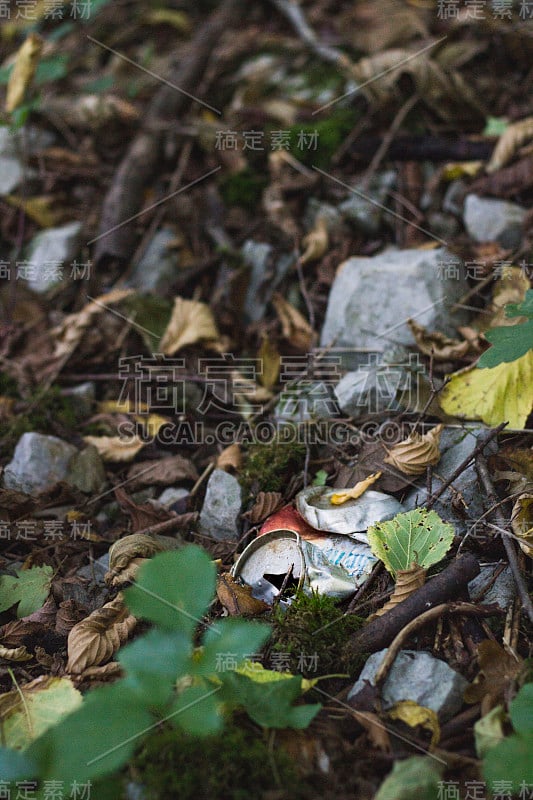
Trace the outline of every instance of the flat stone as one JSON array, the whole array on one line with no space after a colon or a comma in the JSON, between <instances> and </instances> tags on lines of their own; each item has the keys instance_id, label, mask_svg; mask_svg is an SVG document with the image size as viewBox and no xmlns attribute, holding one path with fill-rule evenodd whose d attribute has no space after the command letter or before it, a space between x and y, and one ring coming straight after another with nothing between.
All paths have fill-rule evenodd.
<instances>
[{"instance_id":1,"label":"flat stone","mask_svg":"<svg viewBox=\"0 0 533 800\"><path fill-rule=\"evenodd\" d=\"M69 464L66 480L68 483L76 487L86 494L97 493L102 491L106 483L106 477L104 465L100 456L96 448L92 445L89 445L82 450L75 453Z\"/></svg>"},{"instance_id":2,"label":"flat stone","mask_svg":"<svg viewBox=\"0 0 533 800\"><path fill-rule=\"evenodd\" d=\"M450 309L468 289L466 272L456 257L444 248L432 250L415 249L399 250L388 250L374 257L352 257L339 266L330 294L321 340L322 346L329 346L333 343L335 348L367 348L381 352L389 343L413 345L414 339L406 323L407 318L412 317L420 324L452 336L456 333L455 326L468 322L468 316L462 309L452 315ZM449 269L449 265L456 265L456 270Z\"/></svg>"},{"instance_id":3,"label":"flat stone","mask_svg":"<svg viewBox=\"0 0 533 800\"><path fill-rule=\"evenodd\" d=\"M178 270L178 258L177 251L169 247L170 243L176 239L176 232L168 228L164 228L155 233L148 245L143 256L134 268L126 282L127 286L143 292L151 292L167 296L169 285L176 281Z\"/></svg>"},{"instance_id":4,"label":"flat stone","mask_svg":"<svg viewBox=\"0 0 533 800\"><path fill-rule=\"evenodd\" d=\"M513 249L519 246L523 235L522 226L527 211L520 206L505 200L480 197L470 193L465 200L463 221L468 234L477 242L498 241L505 249Z\"/></svg>"},{"instance_id":5,"label":"flat stone","mask_svg":"<svg viewBox=\"0 0 533 800\"><path fill-rule=\"evenodd\" d=\"M482 604L497 604L501 609L506 611L510 606L516 595L516 589L514 579L510 567L506 566L494 580L494 576L499 565L482 565L480 569L480 574L468 583L469 594L473 602L477 602L477 598L482 596Z\"/></svg>"},{"instance_id":6,"label":"flat stone","mask_svg":"<svg viewBox=\"0 0 533 800\"><path fill-rule=\"evenodd\" d=\"M76 255L79 244L79 236L82 226L81 222L75 221L59 227L51 228L42 231L33 238L29 245L26 259L33 274L27 282L29 287L37 293L44 293L59 283L70 274L71 263Z\"/></svg>"},{"instance_id":7,"label":"flat stone","mask_svg":"<svg viewBox=\"0 0 533 800\"><path fill-rule=\"evenodd\" d=\"M206 495L200 516L199 525L201 532L218 540L238 541L240 533L239 517L242 509L242 489L237 479L223 470L215 469L210 477L207 487Z\"/></svg>"},{"instance_id":8,"label":"flat stone","mask_svg":"<svg viewBox=\"0 0 533 800\"><path fill-rule=\"evenodd\" d=\"M270 301L274 292L295 261L295 254L286 254L281 257L274 257L274 250L270 244L262 243L251 240L247 240L244 244L241 251L243 260L250 268L249 284L244 303L244 312L246 319L250 322L257 322L263 318L267 305Z\"/></svg>"},{"instance_id":9,"label":"flat stone","mask_svg":"<svg viewBox=\"0 0 533 800\"><path fill-rule=\"evenodd\" d=\"M445 193L442 203L442 208L443 212L454 215L456 217L461 217L463 212L464 200L467 189L467 185L463 179L457 179L450 183Z\"/></svg>"},{"instance_id":10,"label":"flat stone","mask_svg":"<svg viewBox=\"0 0 533 800\"><path fill-rule=\"evenodd\" d=\"M158 503L168 508L172 508L176 503L185 503L190 493L188 490L182 487L167 487L157 499Z\"/></svg>"},{"instance_id":11,"label":"flat stone","mask_svg":"<svg viewBox=\"0 0 533 800\"><path fill-rule=\"evenodd\" d=\"M396 171L388 171L375 176L367 189L356 184L349 197L338 206L339 210L346 220L352 224L356 229L368 235L374 235L378 233L384 214L386 210L383 205L388 193L396 181Z\"/></svg>"},{"instance_id":12,"label":"flat stone","mask_svg":"<svg viewBox=\"0 0 533 800\"><path fill-rule=\"evenodd\" d=\"M443 722L454 716L463 705L463 693L469 682L444 662L423 651L402 650L398 654L382 688L383 709L388 709L398 702L405 700L411 700L436 712ZM348 699L356 696L365 686L366 680L373 686L377 671L387 652L387 648L379 652L370 655L357 681L349 692Z\"/></svg>"},{"instance_id":13,"label":"flat stone","mask_svg":"<svg viewBox=\"0 0 533 800\"><path fill-rule=\"evenodd\" d=\"M76 448L56 437L33 432L29 432L22 435L16 446L12 461L5 467L3 479L4 488L17 490L30 494L35 494L50 489L57 483L66 479L71 459L77 452Z\"/></svg>"},{"instance_id":14,"label":"flat stone","mask_svg":"<svg viewBox=\"0 0 533 800\"><path fill-rule=\"evenodd\" d=\"M34 175L34 170L24 170L20 160L20 148L21 132L11 131L8 126L0 126L0 195L10 194L20 183L26 173L26 177ZM49 132L28 126L24 132L24 145L28 154L32 154L40 149L51 145L55 140L55 136Z\"/></svg>"}]
</instances>

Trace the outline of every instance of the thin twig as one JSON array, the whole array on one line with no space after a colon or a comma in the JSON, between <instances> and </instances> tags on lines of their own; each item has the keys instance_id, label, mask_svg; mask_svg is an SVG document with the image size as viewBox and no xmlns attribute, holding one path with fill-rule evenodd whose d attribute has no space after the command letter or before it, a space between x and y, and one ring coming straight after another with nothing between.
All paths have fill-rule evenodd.
<instances>
[{"instance_id":1,"label":"thin twig","mask_svg":"<svg viewBox=\"0 0 533 800\"><path fill-rule=\"evenodd\" d=\"M533 621L533 604L529 595L525 579L521 572L516 551L511 540L511 535L507 531L507 522L501 509L498 505L494 511L494 515L497 521L499 528L503 530L501 534L503 543L522 605L523 609L532 623ZM488 497L491 503L497 503L497 497L489 472L487 462L483 455L480 453L477 458L477 468L479 477L484 487Z\"/></svg>"},{"instance_id":2,"label":"thin twig","mask_svg":"<svg viewBox=\"0 0 533 800\"><path fill-rule=\"evenodd\" d=\"M401 106L391 124L387 133L383 138L366 171L361 182L361 190L366 191L372 178L386 154L391 144L394 137L408 114L420 99L418 94L414 94Z\"/></svg>"}]
</instances>

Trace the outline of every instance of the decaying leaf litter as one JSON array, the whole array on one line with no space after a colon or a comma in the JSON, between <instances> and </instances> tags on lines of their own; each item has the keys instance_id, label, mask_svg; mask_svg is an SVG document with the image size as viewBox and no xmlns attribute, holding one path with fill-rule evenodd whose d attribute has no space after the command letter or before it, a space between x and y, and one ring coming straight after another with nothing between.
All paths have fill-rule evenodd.
<instances>
[{"instance_id":1,"label":"decaying leaf litter","mask_svg":"<svg viewBox=\"0 0 533 800\"><path fill-rule=\"evenodd\" d=\"M0 779L38 781L42 797L50 780L94 782L98 796L130 796L133 785L147 796L388 797L503 796L532 794L530 653L533 480L531 430L533 386L531 192L530 16L524 4L365 3L267 1L244 10L239 0L128 8L129 25L119 25L124 11L104 2L8 15L1 31L0 252L1 628L0 652L2 749ZM109 738L86 740L92 768L80 763L77 747L90 719L106 723ZM157 728L126 747L125 740L155 723ZM210 746L217 769L204 770ZM176 602L183 613L176 621L167 608ZM175 774L181 751L190 765ZM171 708L174 721L157 724Z\"/></svg>"}]
</instances>

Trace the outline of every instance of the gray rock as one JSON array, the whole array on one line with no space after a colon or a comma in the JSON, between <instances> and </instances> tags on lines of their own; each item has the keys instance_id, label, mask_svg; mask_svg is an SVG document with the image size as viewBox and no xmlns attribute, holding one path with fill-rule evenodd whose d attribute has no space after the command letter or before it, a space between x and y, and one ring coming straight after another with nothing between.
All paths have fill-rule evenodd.
<instances>
[{"instance_id":1,"label":"gray rock","mask_svg":"<svg viewBox=\"0 0 533 800\"><path fill-rule=\"evenodd\" d=\"M477 602L477 598L481 596L483 604L490 604L494 603L504 610L508 609L516 595L515 584L510 567L506 566L494 580L493 577L499 565L490 564L481 566L479 575L468 583L469 594L473 602Z\"/></svg>"},{"instance_id":2,"label":"gray rock","mask_svg":"<svg viewBox=\"0 0 533 800\"><path fill-rule=\"evenodd\" d=\"M72 398L75 402L75 410L78 416L83 419L91 413L95 399L96 394L94 382L88 381L74 387L63 390L62 393L64 396Z\"/></svg>"},{"instance_id":3,"label":"gray rock","mask_svg":"<svg viewBox=\"0 0 533 800\"><path fill-rule=\"evenodd\" d=\"M71 263L77 252L78 248L80 231L82 226L81 222L75 221L59 227L44 230L35 236L28 247L27 260L29 266L34 274L28 281L29 288L38 293L44 293L62 281L69 273Z\"/></svg>"},{"instance_id":4,"label":"gray rock","mask_svg":"<svg viewBox=\"0 0 533 800\"><path fill-rule=\"evenodd\" d=\"M5 467L3 481L5 488L18 490L30 494L35 494L52 488L57 482L65 480L68 473L70 461L77 452L76 448L56 437L32 432L23 434L16 445L12 461Z\"/></svg>"},{"instance_id":5,"label":"gray rock","mask_svg":"<svg viewBox=\"0 0 533 800\"><path fill-rule=\"evenodd\" d=\"M342 224L342 216L338 209L332 205L321 201L316 198L310 198L307 205L304 218L305 227L308 232L313 229L318 218L321 217L325 220L327 229L330 233L339 229Z\"/></svg>"},{"instance_id":6,"label":"gray rock","mask_svg":"<svg viewBox=\"0 0 533 800\"><path fill-rule=\"evenodd\" d=\"M433 211L428 216L428 229L436 236L445 241L448 241L454 238L460 232L460 225L457 219L453 215L437 211Z\"/></svg>"},{"instance_id":7,"label":"gray rock","mask_svg":"<svg viewBox=\"0 0 533 800\"><path fill-rule=\"evenodd\" d=\"M199 525L201 532L218 540L227 540L234 541L238 540L240 533L239 517L242 507L242 489L237 479L223 470L215 469L208 482L206 494L200 517Z\"/></svg>"},{"instance_id":8,"label":"gray rock","mask_svg":"<svg viewBox=\"0 0 533 800\"><path fill-rule=\"evenodd\" d=\"M396 174L393 170L375 176L367 189L358 185L354 185L354 191L350 194L349 198L339 205L339 210L347 220L362 232L368 235L375 235L379 230L385 210L383 205L388 193L396 181Z\"/></svg>"},{"instance_id":9,"label":"gray rock","mask_svg":"<svg viewBox=\"0 0 533 800\"><path fill-rule=\"evenodd\" d=\"M33 432L23 434L17 443L12 460L4 470L3 485L8 489L14 489L30 494L36 494L50 489L61 480L87 493L102 491L106 481L103 463L96 449L92 446L85 447L82 451L56 437Z\"/></svg>"},{"instance_id":10,"label":"gray rock","mask_svg":"<svg viewBox=\"0 0 533 800\"><path fill-rule=\"evenodd\" d=\"M31 154L44 147L51 145L55 140L54 134L31 127L25 129L24 133L11 131L8 126L0 126L0 195L8 194L20 184L25 174L20 158L21 138L24 134L24 147L27 153ZM35 174L30 170L26 170L26 177Z\"/></svg>"},{"instance_id":11,"label":"gray rock","mask_svg":"<svg viewBox=\"0 0 533 800\"><path fill-rule=\"evenodd\" d=\"M158 503L164 506L169 507L178 502L187 498L190 493L187 489L180 487L167 487L162 493L157 500Z\"/></svg>"},{"instance_id":12,"label":"gray rock","mask_svg":"<svg viewBox=\"0 0 533 800\"><path fill-rule=\"evenodd\" d=\"M458 476L451 486L438 498L433 507L440 516L454 525L457 535L464 535L468 532L472 533L477 520L483 516L486 510L484 500L485 494L479 485L475 465L472 464ZM469 428L445 428L441 436L440 445L442 457L434 469L432 488L434 493L473 450L477 445L479 436L486 434L487 429L480 426ZM407 509L423 506L427 500L427 491L425 487L412 489L403 502ZM484 450L485 455L496 452L497 446L493 440ZM466 508L459 502L459 507L463 506L464 512L459 513L455 510L459 496L465 502Z\"/></svg>"},{"instance_id":13,"label":"gray rock","mask_svg":"<svg viewBox=\"0 0 533 800\"><path fill-rule=\"evenodd\" d=\"M250 322L256 322L262 319L268 303L277 287L295 261L296 255L287 253L276 261L273 256L273 249L271 245L257 242L253 240L247 240L242 247L242 256L245 263L251 268L248 288L244 303L244 312L246 319Z\"/></svg>"},{"instance_id":14,"label":"gray rock","mask_svg":"<svg viewBox=\"0 0 533 800\"><path fill-rule=\"evenodd\" d=\"M106 483L106 476L104 466L101 458L96 448L92 445L88 445L83 450L76 452L70 461L66 478L67 483L76 487L81 491L88 494L102 491Z\"/></svg>"},{"instance_id":15,"label":"gray rock","mask_svg":"<svg viewBox=\"0 0 533 800\"><path fill-rule=\"evenodd\" d=\"M446 191L442 203L442 208L443 212L454 215L456 217L462 217L465 195L467 190L467 186L464 180L460 179L451 182Z\"/></svg>"},{"instance_id":16,"label":"gray rock","mask_svg":"<svg viewBox=\"0 0 533 800\"><path fill-rule=\"evenodd\" d=\"M382 688L383 705L386 710L401 700L412 700L420 705L434 710L439 716L441 721L446 721L455 715L460 709L463 703L463 693L468 684L467 680L443 661L434 657L430 653L407 650L402 650L398 654ZM354 697L364 688L366 680L374 686L374 677L388 649L370 655L357 681L349 692L348 699Z\"/></svg>"},{"instance_id":17,"label":"gray rock","mask_svg":"<svg viewBox=\"0 0 533 800\"><path fill-rule=\"evenodd\" d=\"M468 289L465 270L446 248L432 250L410 249L404 250L389 250L371 258L352 257L340 265L330 293L326 317L321 336L322 347L334 344L336 348L369 348L380 352L387 343L413 344L414 340L405 320L411 316L421 324L449 335L455 335L455 326L465 324L469 318L463 310L452 315L450 308ZM448 265L457 265L457 271L448 270Z\"/></svg>"},{"instance_id":18,"label":"gray rock","mask_svg":"<svg viewBox=\"0 0 533 800\"><path fill-rule=\"evenodd\" d=\"M176 280L178 269L178 259L177 250L169 248L169 243L176 239L176 233L167 227L155 233L148 245L143 256L135 266L126 283L127 286L143 292L151 292L167 296L169 286Z\"/></svg>"},{"instance_id":19,"label":"gray rock","mask_svg":"<svg viewBox=\"0 0 533 800\"><path fill-rule=\"evenodd\" d=\"M508 201L490 198L483 198L470 193L465 199L464 212L464 225L470 236L477 242L498 241L505 249L514 249L520 244L522 236L522 226L526 213L525 209Z\"/></svg>"},{"instance_id":20,"label":"gray rock","mask_svg":"<svg viewBox=\"0 0 533 800\"><path fill-rule=\"evenodd\" d=\"M381 413L385 411L397 411L408 406L416 405L418 390L418 378L425 370L418 354L409 353L404 347L396 346L385 350L382 354L376 353L365 354L356 370L347 372L334 389L335 395L343 412L356 418L371 413Z\"/></svg>"},{"instance_id":21,"label":"gray rock","mask_svg":"<svg viewBox=\"0 0 533 800\"><path fill-rule=\"evenodd\" d=\"M281 395L280 399L274 410L274 417L279 423L298 424L313 420L334 417L340 414L339 404L335 396L333 387L327 381L309 381L303 380L301 384L297 384L284 390Z\"/></svg>"}]
</instances>

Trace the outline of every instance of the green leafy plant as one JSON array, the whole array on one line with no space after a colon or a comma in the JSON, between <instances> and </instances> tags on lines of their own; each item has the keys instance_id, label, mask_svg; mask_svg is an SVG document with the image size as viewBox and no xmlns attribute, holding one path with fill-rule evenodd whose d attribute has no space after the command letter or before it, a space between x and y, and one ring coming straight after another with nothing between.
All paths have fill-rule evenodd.
<instances>
[{"instance_id":1,"label":"green leafy plant","mask_svg":"<svg viewBox=\"0 0 533 800\"><path fill-rule=\"evenodd\" d=\"M49 593L54 571L50 565L40 567L33 567L27 570L17 570L17 577L6 575L0 576L0 612L5 610L18 603L17 616L21 618L28 615L42 607Z\"/></svg>"},{"instance_id":2,"label":"green leafy plant","mask_svg":"<svg viewBox=\"0 0 533 800\"><path fill-rule=\"evenodd\" d=\"M497 327L487 331L484 336L492 345L479 359L476 366L480 368L492 368L503 362L509 362L520 358L533 348L533 289L529 289L526 293L525 298L521 304L511 303L505 306L506 317L511 318L520 316L528 318L524 322L514 325Z\"/></svg>"},{"instance_id":3,"label":"green leafy plant","mask_svg":"<svg viewBox=\"0 0 533 800\"><path fill-rule=\"evenodd\" d=\"M513 783L512 792L518 794L521 786L533 784L533 761L531 757L533 750L533 683L525 683L509 706L509 715L513 726L514 732L494 747L489 750L485 757L483 770L485 778L489 785L503 779Z\"/></svg>"},{"instance_id":4,"label":"green leafy plant","mask_svg":"<svg viewBox=\"0 0 533 800\"><path fill-rule=\"evenodd\" d=\"M407 570L414 564L425 569L441 560L450 548L454 537L454 529L452 525L444 522L437 513L420 507L408 512L398 514L391 520L376 523L368 529L368 540L374 555L382 561L389 572L394 576L401 570Z\"/></svg>"},{"instance_id":5,"label":"green leafy plant","mask_svg":"<svg viewBox=\"0 0 533 800\"><path fill-rule=\"evenodd\" d=\"M270 632L268 625L237 619L224 619L211 625L200 634L204 618L215 594L216 567L204 550L189 544L180 550L157 555L140 569L137 583L125 592L126 603L134 614L154 624L151 630L123 648L117 656L126 676L112 684L91 691L84 699L82 705L36 739L22 752L0 748L0 772L4 779L32 779L86 782L97 780L119 770L130 757L144 735L161 722L167 722L188 734L203 736L217 733L223 726L225 717L233 708L245 706L256 723L268 727L306 727L319 709L319 705L292 705L302 691L301 677L269 684L267 691L242 674L235 678L234 667L265 644ZM231 669L223 668L231 655Z\"/></svg>"}]
</instances>

